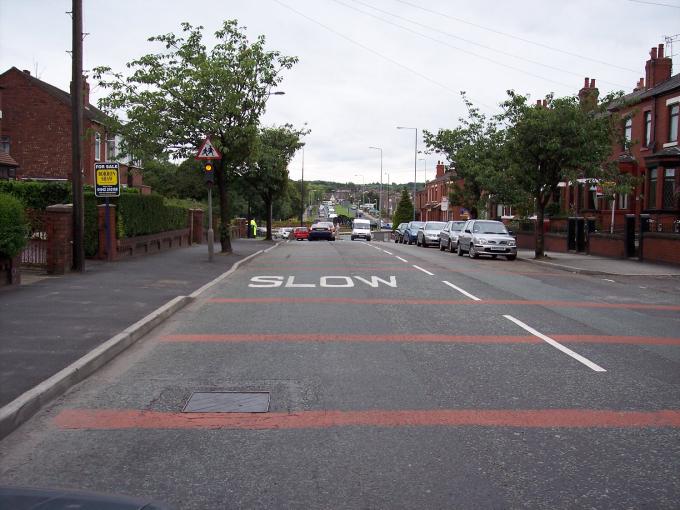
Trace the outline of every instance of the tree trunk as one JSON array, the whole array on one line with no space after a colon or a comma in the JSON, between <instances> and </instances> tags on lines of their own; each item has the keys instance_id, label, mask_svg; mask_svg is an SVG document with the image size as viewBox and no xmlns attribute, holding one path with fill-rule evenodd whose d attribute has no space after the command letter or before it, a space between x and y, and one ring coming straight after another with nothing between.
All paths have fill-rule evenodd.
<instances>
[{"instance_id":1,"label":"tree trunk","mask_svg":"<svg viewBox=\"0 0 680 510\"><path fill-rule=\"evenodd\" d=\"M270 196L264 199L265 204L267 213L267 225L266 240L271 241L272 239L272 229L273 207L273 200Z\"/></svg>"},{"instance_id":2,"label":"tree trunk","mask_svg":"<svg viewBox=\"0 0 680 510\"><path fill-rule=\"evenodd\" d=\"M230 208L227 177L226 161L222 159L216 169L216 178L218 186L220 219L220 225L219 234L222 253L232 253L230 234L230 225L229 210Z\"/></svg>"},{"instance_id":3,"label":"tree trunk","mask_svg":"<svg viewBox=\"0 0 680 510\"><path fill-rule=\"evenodd\" d=\"M535 258L542 258L545 256L544 251L544 228L543 224L544 220L544 214L545 206L542 194L539 194L536 198L536 205L537 209L536 213L537 217L536 221L535 242Z\"/></svg>"}]
</instances>

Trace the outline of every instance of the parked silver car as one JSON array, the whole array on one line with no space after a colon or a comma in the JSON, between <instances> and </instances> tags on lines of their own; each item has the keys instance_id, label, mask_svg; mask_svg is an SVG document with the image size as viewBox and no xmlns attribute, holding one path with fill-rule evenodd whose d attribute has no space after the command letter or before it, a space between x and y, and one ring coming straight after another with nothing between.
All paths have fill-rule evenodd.
<instances>
[{"instance_id":1,"label":"parked silver car","mask_svg":"<svg viewBox=\"0 0 680 510\"><path fill-rule=\"evenodd\" d=\"M419 246L426 247L439 244L439 235L441 231L445 226L447 222L437 221L428 221L418 231L416 244Z\"/></svg>"},{"instance_id":2,"label":"parked silver car","mask_svg":"<svg viewBox=\"0 0 680 510\"><path fill-rule=\"evenodd\" d=\"M468 220L463 227L458 239L457 253L461 257L466 251L471 258L477 258L481 255L489 255L494 258L500 255L504 255L507 260L515 260L517 253L516 241L509 233L502 222L489 220Z\"/></svg>"},{"instance_id":3,"label":"parked silver car","mask_svg":"<svg viewBox=\"0 0 680 510\"><path fill-rule=\"evenodd\" d=\"M443 251L447 249L452 253L457 250L458 242L458 237L466 221L449 221L440 233L439 246L440 250Z\"/></svg>"}]
</instances>

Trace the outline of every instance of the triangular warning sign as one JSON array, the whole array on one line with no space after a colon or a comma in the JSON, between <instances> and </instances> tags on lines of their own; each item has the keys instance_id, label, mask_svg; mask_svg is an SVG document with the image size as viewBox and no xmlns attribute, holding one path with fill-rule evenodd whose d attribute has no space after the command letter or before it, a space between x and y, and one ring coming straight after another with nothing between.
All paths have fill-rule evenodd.
<instances>
[{"instance_id":1,"label":"triangular warning sign","mask_svg":"<svg viewBox=\"0 0 680 510\"><path fill-rule=\"evenodd\" d=\"M221 159L222 155L212 144L208 136L203 142L197 154L196 159L200 160L217 159Z\"/></svg>"}]
</instances>

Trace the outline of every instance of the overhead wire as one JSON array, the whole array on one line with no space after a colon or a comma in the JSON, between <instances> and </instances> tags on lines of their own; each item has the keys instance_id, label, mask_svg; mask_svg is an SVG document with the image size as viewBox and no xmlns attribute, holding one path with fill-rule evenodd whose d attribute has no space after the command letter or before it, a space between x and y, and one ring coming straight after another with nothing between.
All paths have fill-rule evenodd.
<instances>
[{"instance_id":1,"label":"overhead wire","mask_svg":"<svg viewBox=\"0 0 680 510\"><path fill-rule=\"evenodd\" d=\"M648 1L644 0L627 0L630 2L657 6L668 7L673 8L680 9L680 5L676 5L657 2Z\"/></svg>"},{"instance_id":2,"label":"overhead wire","mask_svg":"<svg viewBox=\"0 0 680 510\"><path fill-rule=\"evenodd\" d=\"M566 50L528 39L472 22L438 11L424 7L420 5L412 3L407 0L393 0L396 2L433 14L490 32L507 37L550 50L593 62L637 74L639 71L621 66Z\"/></svg>"},{"instance_id":3,"label":"overhead wire","mask_svg":"<svg viewBox=\"0 0 680 510\"><path fill-rule=\"evenodd\" d=\"M576 76L583 77L584 74L547 64L511 53L500 49L471 40L437 28L376 7L359 0L349 0L351 1L377 11L418 26L467 43L507 56L549 69ZM523 70L497 62L464 49L456 47L412 30L361 10L357 9L338 0L333 0L335 2L362 13L403 29L446 45L458 50L490 61L497 64L502 65L521 72L525 72ZM606 83L626 89L625 85L600 79L600 83ZM570 88L573 86L564 84L560 82L555 82L566 87Z\"/></svg>"},{"instance_id":4,"label":"overhead wire","mask_svg":"<svg viewBox=\"0 0 680 510\"><path fill-rule=\"evenodd\" d=\"M383 54L364 44L355 40L327 25L309 16L285 3L281 0L271 0L276 3L305 19L319 26L341 38L361 48L366 51L383 59L421 78L430 83L434 84L450 93L460 97L460 91L456 91L445 84L433 79L426 75L388 56ZM490 110L495 110L496 108L475 100L476 104L483 106Z\"/></svg>"},{"instance_id":5,"label":"overhead wire","mask_svg":"<svg viewBox=\"0 0 680 510\"><path fill-rule=\"evenodd\" d=\"M331 0L336 3L340 4L348 8L374 18L385 23L399 28L456 50L490 62L496 65L507 68L526 75L559 85L568 90L573 90L573 85L564 83L511 65L493 59L472 51L463 49L441 40L422 33L402 25L397 24L373 14L356 8L346 4L340 0Z\"/></svg>"}]
</instances>

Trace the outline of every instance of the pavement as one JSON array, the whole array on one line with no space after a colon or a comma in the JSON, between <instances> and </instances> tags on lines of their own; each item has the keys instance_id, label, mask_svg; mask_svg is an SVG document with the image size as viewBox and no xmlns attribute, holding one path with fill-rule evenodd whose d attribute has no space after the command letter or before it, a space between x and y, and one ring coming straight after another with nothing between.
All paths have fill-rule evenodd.
<instances>
[{"instance_id":1,"label":"pavement","mask_svg":"<svg viewBox=\"0 0 680 510\"><path fill-rule=\"evenodd\" d=\"M593 275L628 276L680 276L680 266L655 263L651 262L612 258L576 253L546 252L546 258L540 260L534 259L534 250L518 250L518 258L537 264L552 268L575 273Z\"/></svg>"},{"instance_id":2,"label":"pavement","mask_svg":"<svg viewBox=\"0 0 680 510\"><path fill-rule=\"evenodd\" d=\"M22 272L22 285L17 288L7 288L0 292L0 407L47 379L177 296L189 295L198 288L226 271L237 261L272 244L257 240L234 240L232 254L215 254L213 264L207 261L207 245L195 245L191 247L163 252L149 256L122 260L114 263L87 260L84 274L72 273L61 276L50 276L33 272Z\"/></svg>"}]
</instances>

